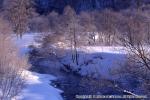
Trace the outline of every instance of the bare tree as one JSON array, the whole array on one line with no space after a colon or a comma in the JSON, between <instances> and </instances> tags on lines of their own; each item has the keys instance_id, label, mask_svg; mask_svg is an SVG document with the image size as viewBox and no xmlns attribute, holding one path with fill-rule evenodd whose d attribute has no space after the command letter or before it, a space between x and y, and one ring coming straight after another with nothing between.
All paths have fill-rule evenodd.
<instances>
[{"instance_id":1,"label":"bare tree","mask_svg":"<svg viewBox=\"0 0 150 100\"><path fill-rule=\"evenodd\" d=\"M48 33L50 29L49 22L49 18L48 20L47 16L42 15L44 16L40 15L42 16L37 16L31 19L30 24L29 22L29 26L32 32L37 32L40 33L38 32L43 33L45 32L46 33L47 31Z\"/></svg>"},{"instance_id":2,"label":"bare tree","mask_svg":"<svg viewBox=\"0 0 150 100\"><path fill-rule=\"evenodd\" d=\"M88 38L84 41L88 41L89 44L91 44L91 42L95 44L96 42L95 34L96 35L95 33L97 32L97 29L95 25L95 15L94 17L95 12L94 11L92 12L81 12L80 15L80 26L82 26L85 34L82 34L82 37L86 36Z\"/></svg>"},{"instance_id":3,"label":"bare tree","mask_svg":"<svg viewBox=\"0 0 150 100\"><path fill-rule=\"evenodd\" d=\"M72 53L72 58L73 62L77 64L78 66L78 54L77 50L78 46L77 40L78 42L77 38L78 40L78 33L80 32L79 29L78 19L75 11L69 6L67 6L64 11L63 18L64 22L63 25L65 30L63 31L65 32L67 37L70 42L71 49Z\"/></svg>"},{"instance_id":4,"label":"bare tree","mask_svg":"<svg viewBox=\"0 0 150 100\"><path fill-rule=\"evenodd\" d=\"M27 62L25 58L19 57L17 48L14 46L12 41L11 40L12 37L10 36L12 35L8 34L12 32L10 26L4 20L0 19L0 81L0 100L9 100L18 94L22 88L24 81L23 81L24 79L22 73L25 68L27 68Z\"/></svg>"},{"instance_id":5,"label":"bare tree","mask_svg":"<svg viewBox=\"0 0 150 100\"><path fill-rule=\"evenodd\" d=\"M125 47L129 52L129 53L132 57L132 60L130 61L134 61L136 63L140 64L140 66L145 67L149 70L150 70L150 59L149 48L149 44L147 44L145 40L145 36L147 36L146 33L147 33L145 28L147 24L144 22L146 22L144 17L139 17L141 16L137 14L135 15L130 16L127 20L126 27L126 31L125 33L121 39L122 42Z\"/></svg>"},{"instance_id":6,"label":"bare tree","mask_svg":"<svg viewBox=\"0 0 150 100\"><path fill-rule=\"evenodd\" d=\"M14 32L21 37L23 33L27 31L28 24L29 18L30 16L31 18L31 13L33 9L31 9L31 1L33 0L29 1L31 0L4 0L4 5L3 3L4 8L4 12L5 16L3 17L5 17L9 20L13 27Z\"/></svg>"},{"instance_id":7,"label":"bare tree","mask_svg":"<svg viewBox=\"0 0 150 100\"><path fill-rule=\"evenodd\" d=\"M115 38L114 38L116 34L116 28L117 30L116 26L118 18L118 16L117 18L118 14L110 10L107 10L103 11L102 15L101 13L102 18L101 22L102 20L101 24L102 26L101 27L103 28L102 31L102 33L103 31L106 38L105 39L106 45L112 45L114 41Z\"/></svg>"}]
</instances>

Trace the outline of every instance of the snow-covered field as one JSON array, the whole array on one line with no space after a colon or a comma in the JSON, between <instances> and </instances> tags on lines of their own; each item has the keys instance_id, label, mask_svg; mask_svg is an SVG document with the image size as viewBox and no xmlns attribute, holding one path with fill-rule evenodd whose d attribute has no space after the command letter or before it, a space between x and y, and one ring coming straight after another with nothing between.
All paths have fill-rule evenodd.
<instances>
[{"instance_id":1,"label":"snow-covered field","mask_svg":"<svg viewBox=\"0 0 150 100\"><path fill-rule=\"evenodd\" d=\"M60 94L61 92L62 94L62 91L50 85L52 79L53 80L57 78L51 75L41 74L39 74L34 72L30 72L25 70L23 74L26 76L25 81L26 81L25 83L25 87L19 95L19 96L16 97L15 100L17 99L18 100L63 100ZM20 51L21 55L25 55L28 51L29 50L28 47L30 45L39 45L34 42L34 35L32 34L25 34L21 39L14 36L13 40L16 44Z\"/></svg>"},{"instance_id":2,"label":"snow-covered field","mask_svg":"<svg viewBox=\"0 0 150 100\"><path fill-rule=\"evenodd\" d=\"M26 71L24 71L25 76L26 74L26 80L25 78L26 84L25 82L25 87L21 93L20 93L18 97L17 95L17 100L63 100L61 96L60 97L60 93L62 93L62 91L52 86L50 86L51 80L55 80L57 78L51 75L41 74L40 74L32 72Z\"/></svg>"},{"instance_id":3,"label":"snow-covered field","mask_svg":"<svg viewBox=\"0 0 150 100\"><path fill-rule=\"evenodd\" d=\"M61 62L65 64L69 65L74 68L71 69L75 69L80 68L82 69L78 72L82 75L85 76L87 75L93 77L100 77L108 79L113 79L117 76L112 76L111 72L112 70L117 68L124 62L125 62L126 53L122 47L116 47L96 46L92 47L88 46L89 47L81 47L79 50L79 65L76 65L73 63L72 62L70 54L71 54L69 50L67 48L66 53L67 55L62 58ZM57 89L54 87L50 85L51 80L57 79L56 78L55 76L35 73L33 72L25 71L23 72L27 73L26 82L26 86L23 90L18 97L19 100L62 100L60 93L62 93L62 91ZM14 40L16 44L20 50L21 55L25 55L29 50L28 46L31 45L39 45L34 40L34 34L26 34L20 39L14 38Z\"/></svg>"},{"instance_id":4,"label":"snow-covered field","mask_svg":"<svg viewBox=\"0 0 150 100\"><path fill-rule=\"evenodd\" d=\"M72 53L67 53L67 57L66 55L62 60L62 64L63 63L67 65L70 65L74 71L75 70L80 69L79 73L84 76L95 77L100 77L109 79L113 79L117 77L116 76L112 76L111 72L115 69L119 67L120 67L120 65L124 63L126 59L126 52L123 47L116 47L110 46L112 47L102 46L87 46L89 47L84 47L80 48L78 52L79 56L79 64L77 65L74 63L73 63L71 59L72 59L70 54Z\"/></svg>"}]
</instances>

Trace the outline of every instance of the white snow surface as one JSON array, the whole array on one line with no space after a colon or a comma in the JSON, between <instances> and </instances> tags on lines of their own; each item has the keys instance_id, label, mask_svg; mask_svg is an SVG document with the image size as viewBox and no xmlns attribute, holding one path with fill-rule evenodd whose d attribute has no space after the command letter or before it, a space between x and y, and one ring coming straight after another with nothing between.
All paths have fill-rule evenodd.
<instances>
[{"instance_id":1,"label":"white snow surface","mask_svg":"<svg viewBox=\"0 0 150 100\"><path fill-rule=\"evenodd\" d=\"M40 74L33 72L31 72L26 70L22 73L26 76L25 81L25 87L20 94L16 97L15 96L15 100L63 100L63 99L60 94L64 91L62 91L50 85L51 81L56 79L57 78L51 75L41 74ZM34 40L34 38L35 34L26 34L21 38L17 38L14 34L13 36L13 40L19 49L19 50L21 54L21 55L25 56L25 55L29 50L28 46L33 45L37 46L40 44L37 44Z\"/></svg>"},{"instance_id":2,"label":"white snow surface","mask_svg":"<svg viewBox=\"0 0 150 100\"><path fill-rule=\"evenodd\" d=\"M80 74L84 76L95 77L100 77L110 79L118 78L117 77L112 75L113 70L119 68L121 64L123 64L125 62L126 58L126 52L123 47L104 46L89 46L87 47L82 47L78 49L79 57L79 63L77 66L76 64L72 62L71 58L70 53L67 53L67 56L64 57L62 61L63 63L71 66L73 70L75 70L79 68L82 69L79 72Z\"/></svg>"},{"instance_id":3,"label":"white snow surface","mask_svg":"<svg viewBox=\"0 0 150 100\"><path fill-rule=\"evenodd\" d=\"M25 55L29 50L29 48L27 48L31 45L38 46L41 44L37 44L39 43L35 42L34 37L39 33L33 33L35 34L31 33L26 33L28 34L24 34L21 38L16 36L17 35L13 35L13 40L18 48L19 48L20 53L22 54L20 55Z\"/></svg>"},{"instance_id":4,"label":"white snow surface","mask_svg":"<svg viewBox=\"0 0 150 100\"><path fill-rule=\"evenodd\" d=\"M62 93L62 91L50 85L51 82L49 81L54 80L57 78L51 75L41 74L40 74L32 72L26 71L24 71L25 76L26 74L26 80L25 78L26 84L25 82L25 87L22 92L21 92L19 96L17 96L17 100L63 100L61 96L60 97L60 93Z\"/></svg>"},{"instance_id":5,"label":"white snow surface","mask_svg":"<svg viewBox=\"0 0 150 100\"><path fill-rule=\"evenodd\" d=\"M112 70L117 68L124 62L125 62L126 53L123 48L124 47L102 46L89 46L87 47L82 47L78 49L79 51L79 65L77 65L73 63L72 62L70 54L71 54L70 50L66 48L66 53L67 55L63 57L62 62L62 63L66 64L71 65L72 69L76 70L77 68L81 68L81 71L80 69L79 73L84 76L99 77L111 79L113 79L117 76L114 76L111 74ZM49 75L44 75L31 72L28 72L29 77L27 77L26 82L26 87L22 92L19 97L22 100L62 100L62 98L60 95L61 91L52 86L50 86L50 80L56 79L53 76ZM26 34L24 35L23 35L22 39L14 39L16 43L19 48L22 55L23 55L29 51L28 46L31 45L37 45L35 41L34 43L34 34Z\"/></svg>"}]
</instances>

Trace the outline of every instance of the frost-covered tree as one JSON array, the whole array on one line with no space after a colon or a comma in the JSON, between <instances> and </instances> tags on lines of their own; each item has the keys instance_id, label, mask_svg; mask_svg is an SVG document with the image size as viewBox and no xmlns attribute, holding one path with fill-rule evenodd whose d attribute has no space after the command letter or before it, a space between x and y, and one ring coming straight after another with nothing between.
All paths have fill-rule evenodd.
<instances>
[{"instance_id":1,"label":"frost-covered tree","mask_svg":"<svg viewBox=\"0 0 150 100\"><path fill-rule=\"evenodd\" d=\"M2 19L0 17L0 100L10 100L19 93L22 88L24 81L24 77L22 73L24 69L26 69L28 67L26 59L23 58L18 55L18 51L13 42L11 39L12 38L10 34L11 32L12 34L12 30L8 23L7 23Z\"/></svg>"},{"instance_id":2,"label":"frost-covered tree","mask_svg":"<svg viewBox=\"0 0 150 100\"><path fill-rule=\"evenodd\" d=\"M132 14L133 15L127 17L125 26L121 26L124 27L124 33L120 39L121 39L123 46L128 50L130 55L132 59L131 61L135 63L136 64L138 63L142 67L145 69L145 68L150 71L150 58L149 49L146 47L149 47L149 42L148 42L144 40L148 37L149 33L149 31L148 33L146 29L147 25L148 20L149 21L145 16L141 16L139 12L138 13Z\"/></svg>"},{"instance_id":3,"label":"frost-covered tree","mask_svg":"<svg viewBox=\"0 0 150 100\"><path fill-rule=\"evenodd\" d=\"M95 20L94 22L95 18L95 15L94 17L95 12L81 12L79 18L80 16L80 26L82 26L85 34L82 35L82 37L86 36L87 37L86 42L87 40L90 45L92 43L90 42L95 43L96 42L95 33L96 31L97 33L97 29L95 25Z\"/></svg>"},{"instance_id":4,"label":"frost-covered tree","mask_svg":"<svg viewBox=\"0 0 150 100\"><path fill-rule=\"evenodd\" d=\"M78 46L78 38L80 31L81 33L80 28L81 28L78 21L79 21L75 11L69 6L67 6L64 10L63 16L62 17L63 21L62 25L63 25L65 35L67 40L69 40L70 45L72 53L72 58L73 62L77 64L78 66L78 54L77 50Z\"/></svg>"},{"instance_id":5,"label":"frost-covered tree","mask_svg":"<svg viewBox=\"0 0 150 100\"><path fill-rule=\"evenodd\" d=\"M23 33L27 31L28 25L29 17L31 17L31 11L32 13L33 9L31 9L31 4L32 0L4 0L4 5L3 3L4 8L4 12L5 16L4 17L8 19L6 20L9 20L13 27L13 29L16 34L21 37Z\"/></svg>"}]
</instances>

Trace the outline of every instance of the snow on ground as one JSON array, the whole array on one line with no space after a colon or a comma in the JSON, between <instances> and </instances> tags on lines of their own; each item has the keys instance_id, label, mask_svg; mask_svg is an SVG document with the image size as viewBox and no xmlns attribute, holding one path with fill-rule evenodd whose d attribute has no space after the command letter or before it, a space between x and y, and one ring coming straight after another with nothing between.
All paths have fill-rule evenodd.
<instances>
[{"instance_id":1,"label":"snow on ground","mask_svg":"<svg viewBox=\"0 0 150 100\"><path fill-rule=\"evenodd\" d=\"M62 94L62 91L57 89L54 87L50 85L51 80L53 80L57 78L51 75L41 74L39 74L34 72L24 71L24 74L27 75L25 81L25 87L19 95L18 97L17 95L17 100L63 100L60 94L61 92ZM14 34L13 38L14 36L13 40L16 44L19 49L19 50L21 54L21 55L25 55L29 50L28 46L33 45L39 45L34 42L34 38L35 34L25 34L21 39L16 37Z\"/></svg>"},{"instance_id":2,"label":"snow on ground","mask_svg":"<svg viewBox=\"0 0 150 100\"><path fill-rule=\"evenodd\" d=\"M62 63L66 64L71 66L73 70L80 69L79 73L84 76L97 77L101 77L111 79L116 77L117 76L112 76L112 72L113 70L118 68L122 64L125 62L126 58L126 51L122 48L124 47L116 47L110 46L112 47L102 46L87 46L89 47L84 47L80 48L78 52L79 54L79 65L74 64L71 59L72 59L70 53L69 54L70 50L67 54L68 55L64 57L62 61Z\"/></svg>"},{"instance_id":3,"label":"snow on ground","mask_svg":"<svg viewBox=\"0 0 150 100\"><path fill-rule=\"evenodd\" d=\"M71 53L69 49L66 49L66 53L67 55L62 58L61 62L65 64L69 65L75 69L75 70L78 68L82 69L78 72L82 75L85 76L87 75L93 77L99 77L111 79L116 77L114 76L112 76L111 71L119 67L121 63L125 62L126 53L123 49L122 47L116 47L98 46L89 46L87 47L82 47L79 49L79 65L72 63L71 57L70 55ZM54 78L50 75L44 75L31 72L28 73L29 77L26 80L26 86L27 86L22 92L20 98L24 100L60 100L62 99L60 95L61 91L60 91L49 85L51 79L53 79ZM22 56L23 55L29 51L28 45L37 45L34 41L34 34L26 34L24 35L23 35L22 39L14 39L21 52Z\"/></svg>"},{"instance_id":4,"label":"snow on ground","mask_svg":"<svg viewBox=\"0 0 150 100\"><path fill-rule=\"evenodd\" d=\"M51 80L55 80L57 78L51 75L41 74L40 74L32 72L26 71L24 71L24 74L27 75L26 80L25 78L26 84L25 82L25 87L22 92L17 98L19 100L63 100L61 96L60 97L60 93L62 93L62 91L52 86L50 86L50 82Z\"/></svg>"},{"instance_id":5,"label":"snow on ground","mask_svg":"<svg viewBox=\"0 0 150 100\"><path fill-rule=\"evenodd\" d=\"M93 53L97 52L102 53L110 53L120 54L124 54L128 53L124 50L126 49L121 46L87 46L85 47L81 47L80 50L88 53Z\"/></svg>"},{"instance_id":6,"label":"snow on ground","mask_svg":"<svg viewBox=\"0 0 150 100\"><path fill-rule=\"evenodd\" d=\"M89 69L90 71L95 70L96 73L99 73L100 76L104 78L109 78L109 79L117 77L112 75L112 71L118 68L123 64L124 64L126 60L126 56L127 52L125 51L123 47L105 46L96 46L94 47L86 47L85 52L88 51L88 53L92 54L90 55L94 55L94 56L90 58L90 57L87 58L93 59L93 64L92 64L88 66L84 66L81 71L81 74L85 74L86 70L89 72ZM97 58L100 57L101 57L101 59Z\"/></svg>"},{"instance_id":7,"label":"snow on ground","mask_svg":"<svg viewBox=\"0 0 150 100\"><path fill-rule=\"evenodd\" d=\"M30 33L23 35L23 37L22 38L18 37L15 35L12 36L14 37L13 40L18 48L19 48L21 55L22 55L26 54L29 50L28 46L32 45L36 46L40 45L34 41L34 38L37 33L33 34L31 33Z\"/></svg>"}]
</instances>

